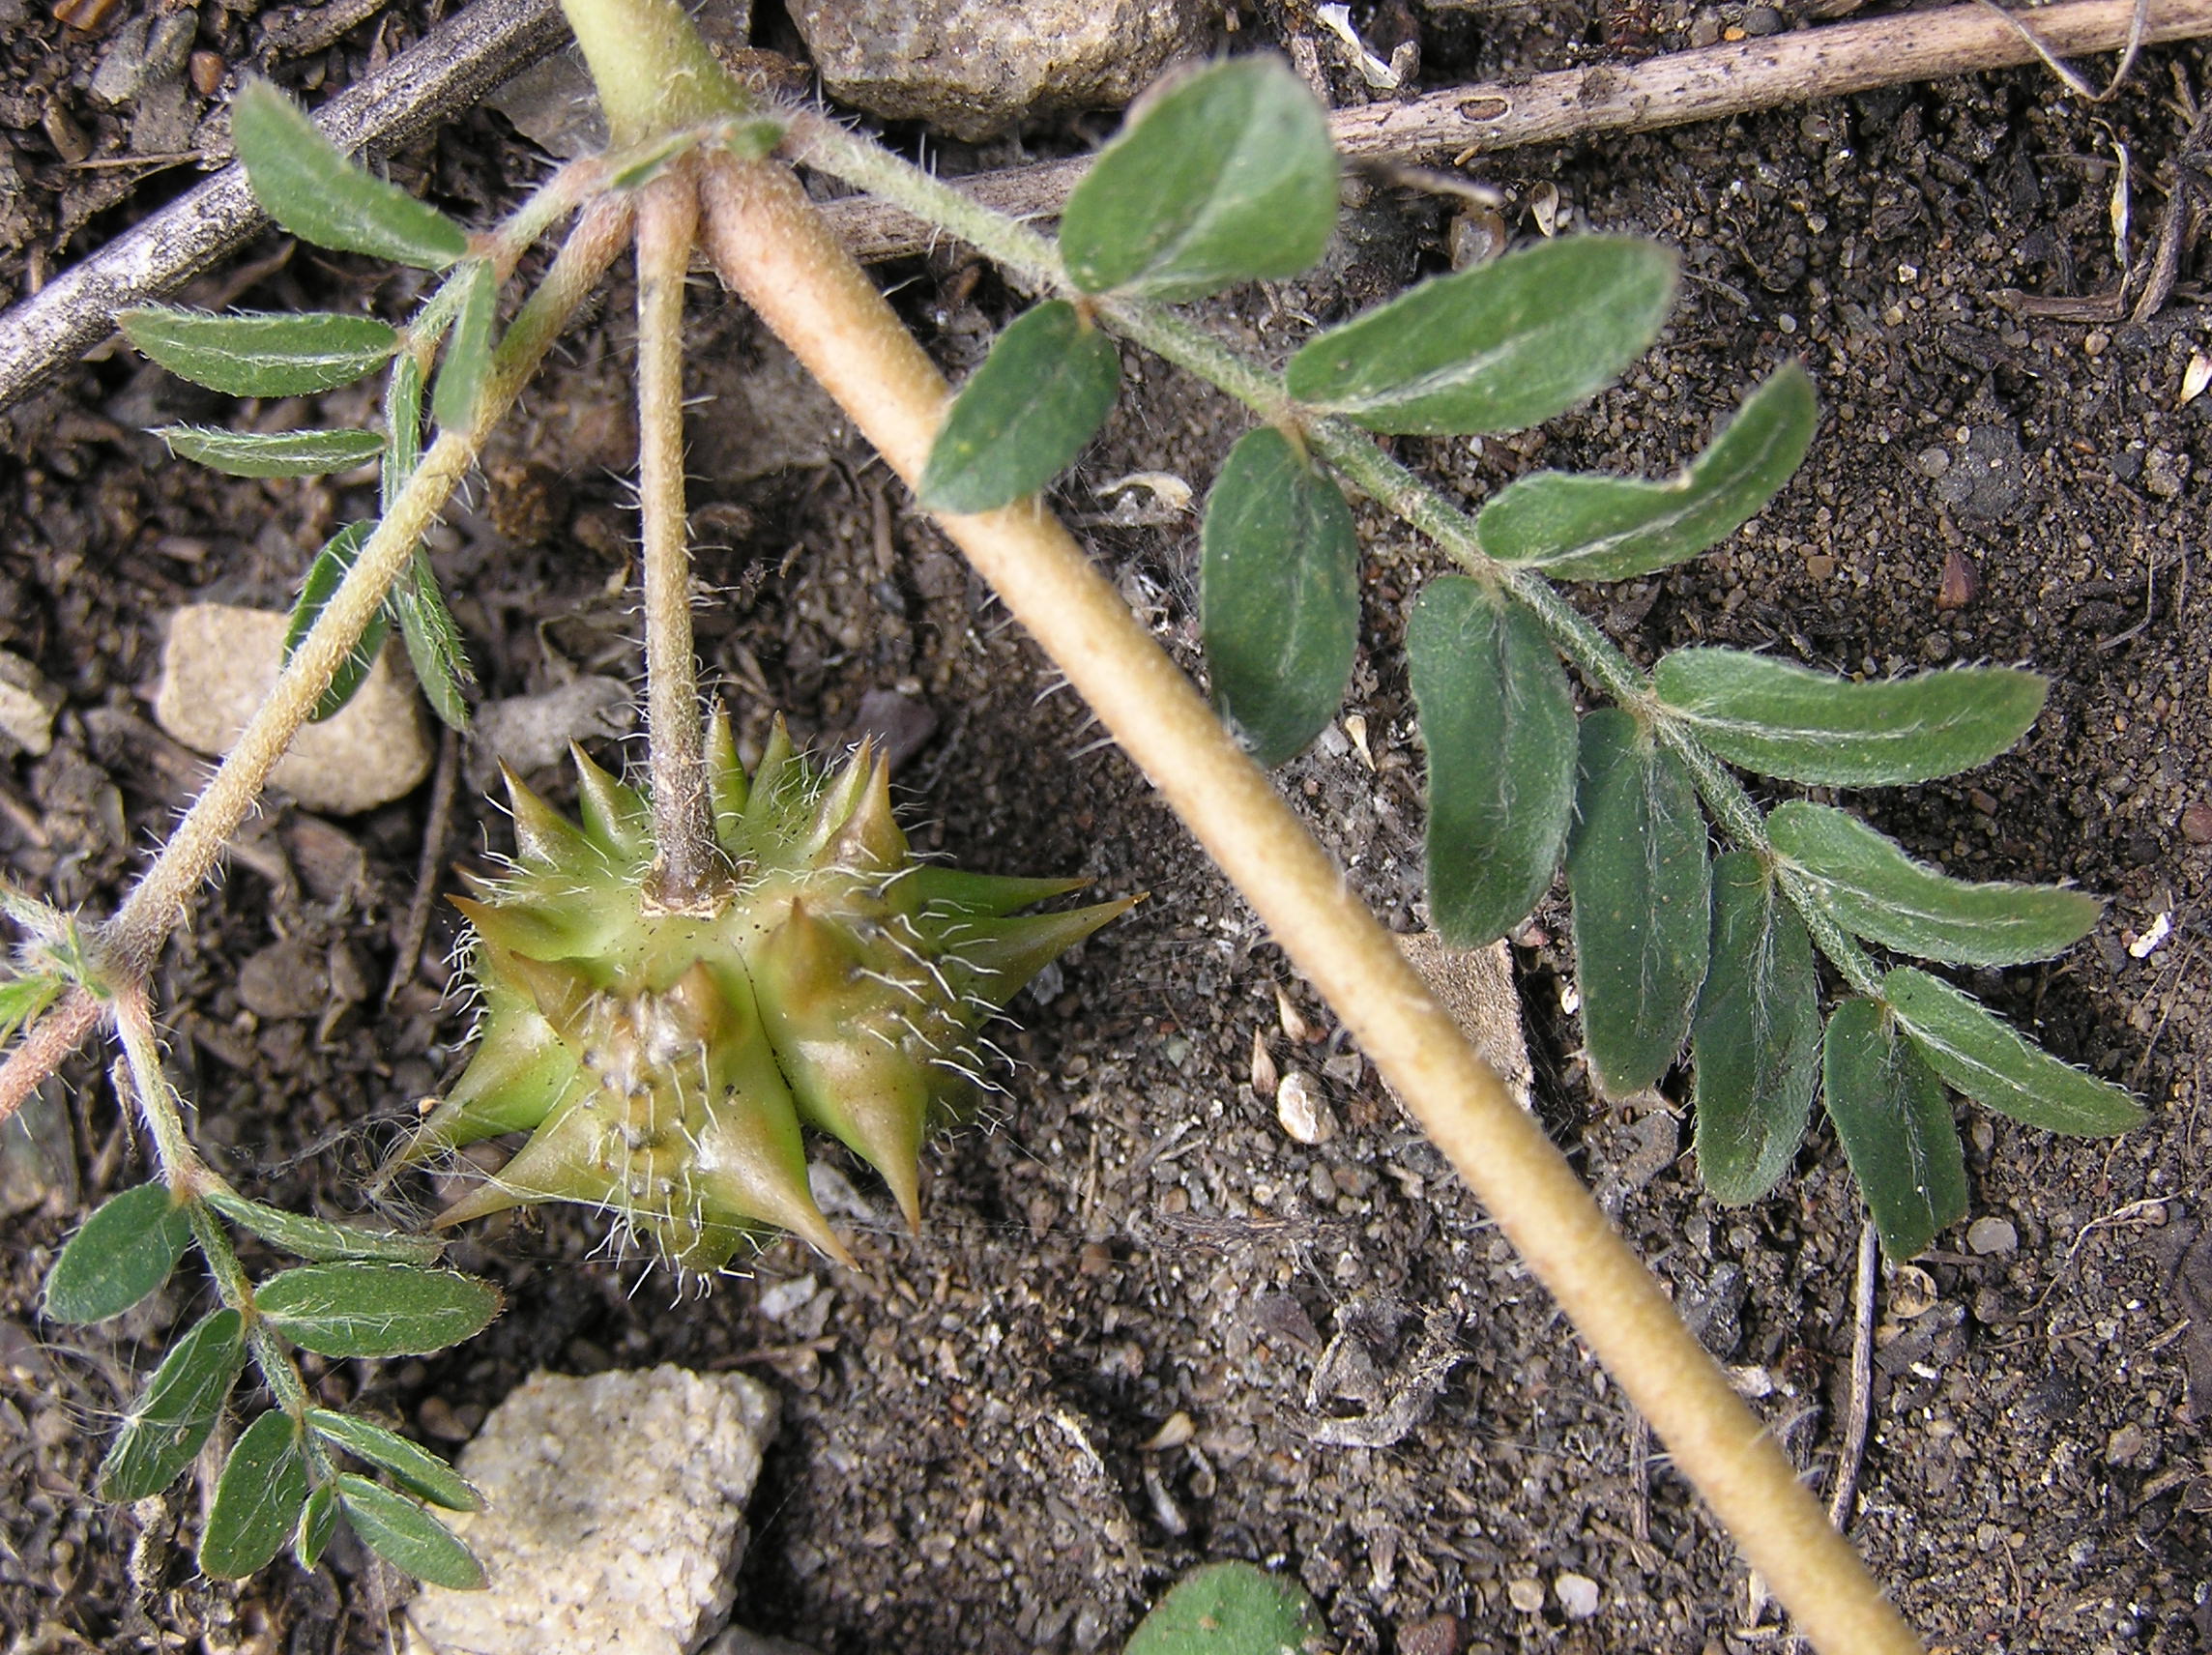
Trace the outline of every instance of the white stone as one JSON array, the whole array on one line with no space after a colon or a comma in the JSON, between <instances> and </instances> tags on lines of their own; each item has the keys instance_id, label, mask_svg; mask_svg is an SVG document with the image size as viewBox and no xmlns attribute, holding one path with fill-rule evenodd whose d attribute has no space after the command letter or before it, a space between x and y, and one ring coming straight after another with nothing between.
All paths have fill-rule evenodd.
<instances>
[{"instance_id":1,"label":"white stone","mask_svg":"<svg viewBox=\"0 0 2212 1655\"><path fill-rule=\"evenodd\" d=\"M1587 1577L1572 1572L1563 1572L1555 1578L1554 1591L1567 1619L1576 1621L1591 1619L1598 1612L1600 1600L1599 1585Z\"/></svg>"},{"instance_id":2,"label":"white stone","mask_svg":"<svg viewBox=\"0 0 2212 1655\"><path fill-rule=\"evenodd\" d=\"M2018 1247L2018 1234L2016 1228L2008 1219L1995 1216L1984 1216L1975 1220L1969 1225L1966 1234L1967 1245L1974 1254L1984 1256L2009 1254Z\"/></svg>"},{"instance_id":3,"label":"white stone","mask_svg":"<svg viewBox=\"0 0 2212 1655\"><path fill-rule=\"evenodd\" d=\"M1276 1106L1279 1122L1288 1135L1300 1144L1312 1147L1326 1143L1336 1135L1337 1127L1333 1113L1315 1082L1303 1070L1292 1069L1283 1075L1276 1091Z\"/></svg>"},{"instance_id":4,"label":"white stone","mask_svg":"<svg viewBox=\"0 0 2212 1655\"><path fill-rule=\"evenodd\" d=\"M778 1419L778 1400L763 1384L739 1374L702 1375L666 1365L647 1372L609 1372L581 1379L537 1373L495 1409L460 1458L460 1469L485 1495L487 1510L449 1518L490 1575L489 1590L464 1593L426 1586L408 1608L411 1622L434 1649L482 1655L685 1655L730 1611L733 1571L746 1538L742 1515Z\"/></svg>"},{"instance_id":5,"label":"white stone","mask_svg":"<svg viewBox=\"0 0 2212 1655\"><path fill-rule=\"evenodd\" d=\"M412 682L396 670L389 648L345 709L324 722L304 724L269 779L308 809L335 815L355 814L403 797L423 779L434 757ZM209 756L224 755L243 733L279 673L287 617L280 613L202 602L180 607L171 619L154 714L163 730L185 745Z\"/></svg>"}]
</instances>

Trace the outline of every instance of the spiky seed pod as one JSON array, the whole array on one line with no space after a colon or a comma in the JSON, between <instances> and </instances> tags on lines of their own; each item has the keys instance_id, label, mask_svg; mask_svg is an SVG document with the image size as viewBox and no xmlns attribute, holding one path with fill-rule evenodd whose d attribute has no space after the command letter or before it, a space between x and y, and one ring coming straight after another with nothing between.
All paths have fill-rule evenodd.
<instances>
[{"instance_id":1,"label":"spiky seed pod","mask_svg":"<svg viewBox=\"0 0 2212 1655\"><path fill-rule=\"evenodd\" d=\"M865 744L833 776L795 751L780 719L749 781L722 716L709 733L710 798L715 836L733 876L712 913L657 911L648 892L655 853L646 799L578 752L580 827L507 773L518 853L507 875L455 901L473 926L472 964L482 995L478 1052L401 1155L409 1163L503 1132L532 1134L500 1174L439 1215L447 1226L531 1202L579 1201L617 1215L677 1265L706 1272L726 1263L748 1232L779 1226L850 1262L808 1192L802 1124L838 1138L882 1174L911 1223L918 1219L918 1153L933 1119L964 1103L981 1068L975 1031L1054 958L1127 909L1134 898L1029 917L1017 912L1086 882L974 875L916 862L892 813L886 764Z\"/></svg>"}]
</instances>

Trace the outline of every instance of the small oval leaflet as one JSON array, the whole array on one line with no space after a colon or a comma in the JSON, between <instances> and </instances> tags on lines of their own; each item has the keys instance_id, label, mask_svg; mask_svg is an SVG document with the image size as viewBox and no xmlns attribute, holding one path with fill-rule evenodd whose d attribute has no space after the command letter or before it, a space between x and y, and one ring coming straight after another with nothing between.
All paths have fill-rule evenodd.
<instances>
[{"instance_id":1,"label":"small oval leaflet","mask_svg":"<svg viewBox=\"0 0 2212 1655\"><path fill-rule=\"evenodd\" d=\"M917 491L920 504L931 511L969 513L994 509L1039 490L1072 463L1110 414L1120 390L1121 366L1117 345L1065 301L1049 301L1027 311L1004 332L955 399L933 444Z\"/></svg>"},{"instance_id":2,"label":"small oval leaflet","mask_svg":"<svg viewBox=\"0 0 2212 1655\"><path fill-rule=\"evenodd\" d=\"M1593 1073L1606 1096L1620 1097L1656 1084L1673 1063L1689 1030L1693 1007L1707 970L1711 930L1707 830L1694 789L1680 763L1641 730L1632 715L1618 709L1599 709L1582 722L1576 800L1579 819L1570 842L1567 863L1586 1039Z\"/></svg>"},{"instance_id":3,"label":"small oval leaflet","mask_svg":"<svg viewBox=\"0 0 2212 1655\"><path fill-rule=\"evenodd\" d=\"M208 1191L204 1198L218 1212L272 1245L318 1263L351 1259L427 1264L442 1253L446 1244L442 1238L363 1228L294 1213L249 1200L226 1189Z\"/></svg>"},{"instance_id":4,"label":"small oval leaflet","mask_svg":"<svg viewBox=\"0 0 2212 1655\"><path fill-rule=\"evenodd\" d=\"M290 99L266 81L254 79L241 88L231 106L232 137L257 201L287 231L320 247L363 253L421 268L441 270L467 253L467 233L445 215L350 161Z\"/></svg>"},{"instance_id":5,"label":"small oval leaflet","mask_svg":"<svg viewBox=\"0 0 2212 1655\"><path fill-rule=\"evenodd\" d=\"M397 618L405 648L416 677L433 712L451 729L465 732L471 725L463 685L475 682L458 628L443 597L426 552L419 546L408 568L394 583L387 605Z\"/></svg>"},{"instance_id":6,"label":"small oval leaflet","mask_svg":"<svg viewBox=\"0 0 2212 1655\"><path fill-rule=\"evenodd\" d=\"M299 1449L296 1424L285 1412L275 1408L258 1416L237 1439L218 1480L198 1553L200 1568L215 1579L242 1579L268 1564L294 1534L308 1492L307 1470Z\"/></svg>"},{"instance_id":7,"label":"small oval leaflet","mask_svg":"<svg viewBox=\"0 0 2212 1655\"><path fill-rule=\"evenodd\" d=\"M351 1526L368 1548L394 1568L422 1581L456 1590L476 1590L487 1584L480 1563L456 1536L416 1501L354 1473L341 1473L335 1481L336 1496Z\"/></svg>"},{"instance_id":8,"label":"small oval leaflet","mask_svg":"<svg viewBox=\"0 0 2212 1655\"><path fill-rule=\"evenodd\" d=\"M1656 572L1702 553L1734 532L1766 505L1792 477L1810 443L1818 417L1811 382L1802 365L1791 361L1760 387L1692 466L1673 480L1659 482L1546 471L1514 482L1482 508L1475 522L1485 551L1502 561L1531 565L1564 580L1610 581Z\"/></svg>"},{"instance_id":9,"label":"small oval leaflet","mask_svg":"<svg viewBox=\"0 0 2212 1655\"><path fill-rule=\"evenodd\" d=\"M1295 1581L1240 1560L1204 1565L1189 1572L1168 1591L1130 1636L1122 1655L1283 1655L1302 1649L1316 1628L1312 1601Z\"/></svg>"},{"instance_id":10,"label":"small oval leaflet","mask_svg":"<svg viewBox=\"0 0 2212 1655\"><path fill-rule=\"evenodd\" d=\"M2124 1090L2064 1061L2028 1041L1976 1001L1932 974L1901 966L1886 973L1883 988L1899 1022L1926 1060L1946 1083L1977 1102L2031 1125L2080 1136L2107 1136L2140 1126L2145 1117L2142 1107Z\"/></svg>"},{"instance_id":11,"label":"small oval leaflet","mask_svg":"<svg viewBox=\"0 0 2212 1655\"><path fill-rule=\"evenodd\" d=\"M317 1566L335 1534L338 1513L335 1482L327 1482L314 1486L303 1506L292 1541L293 1553L301 1568L311 1571Z\"/></svg>"},{"instance_id":12,"label":"small oval leaflet","mask_svg":"<svg viewBox=\"0 0 2212 1655\"><path fill-rule=\"evenodd\" d=\"M1314 338L1294 357L1287 369L1287 388L1298 402L1379 432L1429 435L1517 431L1565 412L1614 381L1654 340L1674 299L1676 260L1673 251L1644 240L1610 236L1578 236L1545 244L1419 285L1398 299Z\"/></svg>"},{"instance_id":13,"label":"small oval leaflet","mask_svg":"<svg viewBox=\"0 0 2212 1655\"><path fill-rule=\"evenodd\" d=\"M1860 682L1745 652L1711 646L1677 650L1660 659L1653 676L1660 698L1712 752L1756 773L1814 785L1865 787L1924 782L1976 768L2009 749L2031 727L2046 698L2048 683L2038 675L2013 668L1970 667L1945 669L1892 681Z\"/></svg>"},{"instance_id":14,"label":"small oval leaflet","mask_svg":"<svg viewBox=\"0 0 2212 1655\"><path fill-rule=\"evenodd\" d=\"M1577 752L1575 713L1563 668L1537 618L1464 576L1443 576L1423 589L1408 626L1406 646L1428 765L1427 881L1433 924L1453 947L1479 947L1504 935L1531 911L1560 865L1572 814Z\"/></svg>"},{"instance_id":15,"label":"small oval leaflet","mask_svg":"<svg viewBox=\"0 0 2212 1655\"><path fill-rule=\"evenodd\" d=\"M1279 431L1265 427L1247 433L1233 449L1208 499L1203 526L1200 602L1204 645L1215 699L1264 767L1291 760L1319 734L1341 704L1357 652L1359 609L1356 529L1341 490Z\"/></svg>"},{"instance_id":16,"label":"small oval leaflet","mask_svg":"<svg viewBox=\"0 0 2212 1655\"><path fill-rule=\"evenodd\" d=\"M114 1501L136 1500L160 1492L192 1461L211 1433L226 1398L243 1370L246 1352L243 1321L237 1311L226 1308L214 1312L192 1327L169 1350L151 1377L102 1465L98 1481L102 1497Z\"/></svg>"},{"instance_id":17,"label":"small oval leaflet","mask_svg":"<svg viewBox=\"0 0 2212 1655\"><path fill-rule=\"evenodd\" d=\"M1202 297L1241 281L1294 276L1319 260L1334 225L1338 164L1324 112L1304 83L1279 59L1253 55L1203 68L1138 105L1121 135L1101 154L1067 200L1059 244L1069 276L1084 292L1118 292L1170 301Z\"/></svg>"},{"instance_id":18,"label":"small oval leaflet","mask_svg":"<svg viewBox=\"0 0 2212 1655\"><path fill-rule=\"evenodd\" d=\"M87 1325L121 1315L158 1290L168 1277L191 1237L189 1210L160 1180L123 1190L103 1203L72 1236L53 1264L45 1283L43 1311L50 1320Z\"/></svg>"},{"instance_id":19,"label":"small oval leaflet","mask_svg":"<svg viewBox=\"0 0 2212 1655\"><path fill-rule=\"evenodd\" d=\"M365 521L346 525L334 535L310 565L289 620L283 644L283 660L288 663L344 580L377 524ZM390 631L389 608L380 608L335 674L309 717L318 722L337 714L358 691L373 667Z\"/></svg>"},{"instance_id":20,"label":"small oval leaflet","mask_svg":"<svg viewBox=\"0 0 2212 1655\"><path fill-rule=\"evenodd\" d=\"M1856 935L1920 958L1947 963L1989 966L2012 965L2052 957L2088 934L2102 914L2102 903L2083 892L2053 886L1958 881L1911 858L1894 842L1841 808L1791 799L1769 815L1769 833L1776 850L1814 884L1819 898L1842 926Z\"/></svg>"},{"instance_id":21,"label":"small oval leaflet","mask_svg":"<svg viewBox=\"0 0 2212 1655\"><path fill-rule=\"evenodd\" d=\"M441 430L465 430L475 419L492 362L498 284L489 261L472 259L450 278L461 284L460 302L432 392L432 419Z\"/></svg>"},{"instance_id":22,"label":"small oval leaflet","mask_svg":"<svg viewBox=\"0 0 2212 1655\"><path fill-rule=\"evenodd\" d=\"M485 1327L501 1308L501 1295L491 1284L454 1272L378 1263L345 1262L308 1265L279 1273L256 1290L255 1305L267 1322L286 1339L319 1354L353 1357L431 1353L458 1343Z\"/></svg>"},{"instance_id":23,"label":"small oval leaflet","mask_svg":"<svg viewBox=\"0 0 2212 1655\"><path fill-rule=\"evenodd\" d=\"M357 1458L390 1472L405 1489L422 1498L451 1510L482 1510L483 1501L478 1491L436 1455L393 1432L361 1418L316 1408L306 1416L310 1430Z\"/></svg>"},{"instance_id":24,"label":"small oval leaflet","mask_svg":"<svg viewBox=\"0 0 2212 1655\"><path fill-rule=\"evenodd\" d=\"M1873 1218L1886 1257L1900 1263L1924 1250L1939 1231L1965 1215L1967 1204L1963 1149L1939 1080L1909 1043L1901 1038L1885 1005L1863 998L1845 1001L1830 1016L1823 1042L1824 1103Z\"/></svg>"},{"instance_id":25,"label":"small oval leaflet","mask_svg":"<svg viewBox=\"0 0 2212 1655\"><path fill-rule=\"evenodd\" d=\"M291 396L328 390L354 382L388 361L398 347L396 331L375 318L328 312L221 315L149 305L119 312L116 322L137 349L165 369L205 388L242 396Z\"/></svg>"},{"instance_id":26,"label":"small oval leaflet","mask_svg":"<svg viewBox=\"0 0 2212 1655\"><path fill-rule=\"evenodd\" d=\"M1731 1205L1745 1205L1765 1196L1787 1173L1808 1123L1819 1077L1821 1031L1817 966L1808 931L1757 854L1732 851L1713 862L1713 938L1708 974L1699 997L1692 1031L1695 1142L1702 1182L1718 1200Z\"/></svg>"},{"instance_id":27,"label":"small oval leaflet","mask_svg":"<svg viewBox=\"0 0 2212 1655\"><path fill-rule=\"evenodd\" d=\"M254 478L315 476L349 470L375 458L384 450L384 440L373 432L351 430L307 430L264 434L185 425L159 427L154 432L175 456L199 463L227 475Z\"/></svg>"}]
</instances>

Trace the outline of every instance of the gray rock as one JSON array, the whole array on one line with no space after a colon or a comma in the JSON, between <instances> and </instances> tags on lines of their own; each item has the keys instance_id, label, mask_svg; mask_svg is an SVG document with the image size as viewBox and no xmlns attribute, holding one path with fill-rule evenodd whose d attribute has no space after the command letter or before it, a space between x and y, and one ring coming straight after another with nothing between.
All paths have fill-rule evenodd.
<instances>
[{"instance_id":1,"label":"gray rock","mask_svg":"<svg viewBox=\"0 0 2212 1655\"><path fill-rule=\"evenodd\" d=\"M52 724L63 699L60 691L44 679L31 662L10 652L0 650L0 753L12 747L38 758L52 750Z\"/></svg>"},{"instance_id":2,"label":"gray rock","mask_svg":"<svg viewBox=\"0 0 2212 1655\"><path fill-rule=\"evenodd\" d=\"M581 1379L537 1373L494 1410L461 1457L460 1469L485 1495L487 1510L450 1519L485 1566L491 1586L480 1593L426 1587L407 1610L412 1625L434 1649L484 1655L684 1655L713 1630L730 1609L732 1572L746 1540L742 1512L779 1416L776 1395L742 1374L702 1375L666 1365L647 1372L608 1372Z\"/></svg>"},{"instance_id":3,"label":"gray rock","mask_svg":"<svg viewBox=\"0 0 2212 1655\"><path fill-rule=\"evenodd\" d=\"M2004 1217L1986 1215L1976 1219L1969 1225L1966 1234L1967 1245L1974 1254L1984 1256L2008 1254L2016 1250L2018 1243L2017 1228Z\"/></svg>"},{"instance_id":4,"label":"gray rock","mask_svg":"<svg viewBox=\"0 0 2212 1655\"><path fill-rule=\"evenodd\" d=\"M1194 0L797 0L789 9L831 97L887 119L917 120L965 142L1002 133L1027 117L1089 108L1118 108L1127 103L1174 58L1201 47L1212 8Z\"/></svg>"},{"instance_id":5,"label":"gray rock","mask_svg":"<svg viewBox=\"0 0 2212 1655\"><path fill-rule=\"evenodd\" d=\"M325 722L302 725L287 755L276 767L270 782L311 810L337 815L356 814L402 797L422 780L434 757L412 683L395 672L389 649L344 710ZM279 673L287 618L279 613L211 603L181 606L171 619L154 713L161 728L179 742L210 756L225 753L241 735Z\"/></svg>"},{"instance_id":6,"label":"gray rock","mask_svg":"<svg viewBox=\"0 0 2212 1655\"><path fill-rule=\"evenodd\" d=\"M585 676L541 693L488 702L478 711L475 726L477 763L472 763L472 773L480 788L496 773L496 761L503 761L524 776L563 762L569 742L626 734L636 724L635 695L627 684L608 677Z\"/></svg>"}]
</instances>

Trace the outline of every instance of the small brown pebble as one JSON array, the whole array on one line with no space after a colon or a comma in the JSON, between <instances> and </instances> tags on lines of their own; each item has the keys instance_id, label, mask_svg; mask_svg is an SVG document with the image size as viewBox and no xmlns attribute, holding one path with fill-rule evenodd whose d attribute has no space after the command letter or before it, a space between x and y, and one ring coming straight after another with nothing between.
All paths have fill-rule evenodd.
<instances>
[{"instance_id":1,"label":"small brown pebble","mask_svg":"<svg viewBox=\"0 0 2212 1655\"><path fill-rule=\"evenodd\" d=\"M193 88L202 98L212 98L219 91L225 73L225 62L219 53L208 50L197 50L191 53L189 62L189 73Z\"/></svg>"},{"instance_id":2,"label":"small brown pebble","mask_svg":"<svg viewBox=\"0 0 2212 1655\"><path fill-rule=\"evenodd\" d=\"M1079 1252L1078 1268L1080 1273L1087 1276L1096 1276L1104 1274L1113 1266L1113 1257L1110 1249L1104 1242L1092 1241L1086 1243Z\"/></svg>"},{"instance_id":3,"label":"small brown pebble","mask_svg":"<svg viewBox=\"0 0 2212 1655\"><path fill-rule=\"evenodd\" d=\"M1464 1630L1457 1616L1445 1612L1408 1626L1399 1632L1395 1645L1400 1655L1460 1655L1465 1646Z\"/></svg>"},{"instance_id":4,"label":"small brown pebble","mask_svg":"<svg viewBox=\"0 0 2212 1655\"><path fill-rule=\"evenodd\" d=\"M1981 580L1973 564L1963 551L1953 547L1946 555L1936 603L1939 610L1961 610L1973 601L1980 592Z\"/></svg>"},{"instance_id":5,"label":"small brown pebble","mask_svg":"<svg viewBox=\"0 0 2212 1655\"><path fill-rule=\"evenodd\" d=\"M2212 803L2199 801L2187 806L2181 814L2179 825L2182 835L2190 844L2200 845L2212 843Z\"/></svg>"},{"instance_id":6,"label":"small brown pebble","mask_svg":"<svg viewBox=\"0 0 2212 1655\"><path fill-rule=\"evenodd\" d=\"M1506 1587L1508 1600L1516 1610L1525 1614L1533 1614L1541 1611L1546 1596L1544 1583L1539 1580L1525 1578L1508 1581Z\"/></svg>"},{"instance_id":7,"label":"small brown pebble","mask_svg":"<svg viewBox=\"0 0 2212 1655\"><path fill-rule=\"evenodd\" d=\"M1825 554L1814 554L1806 558L1805 565L1808 575L1817 582L1825 582L1832 578L1837 566L1835 557Z\"/></svg>"},{"instance_id":8,"label":"small brown pebble","mask_svg":"<svg viewBox=\"0 0 2212 1655\"><path fill-rule=\"evenodd\" d=\"M473 1403L456 1409L441 1397L433 1395L418 1406L417 1419L423 1433L436 1440L447 1442L465 1442L473 1437L482 1418L482 1408Z\"/></svg>"}]
</instances>

